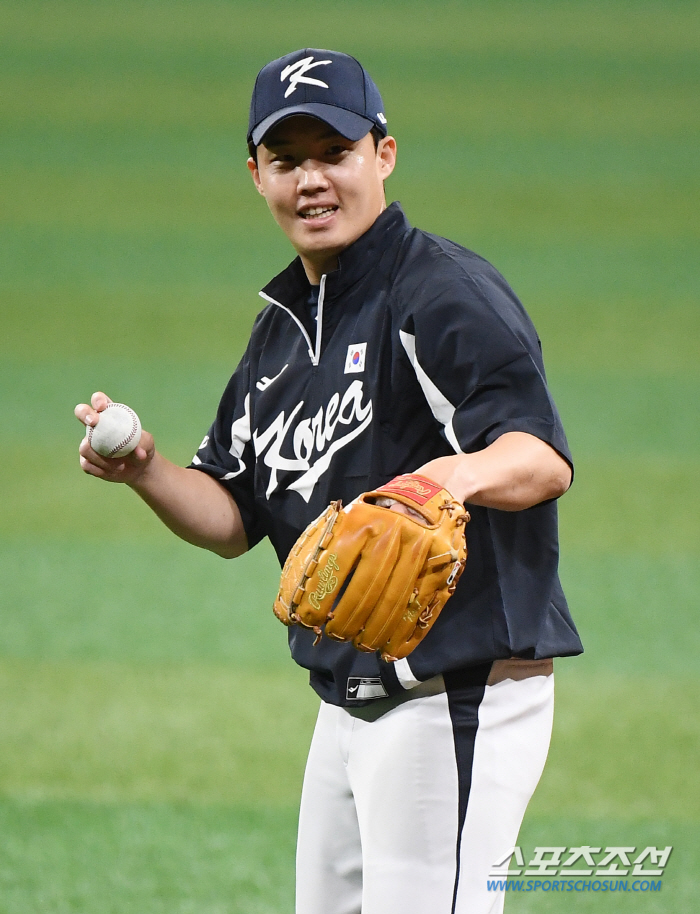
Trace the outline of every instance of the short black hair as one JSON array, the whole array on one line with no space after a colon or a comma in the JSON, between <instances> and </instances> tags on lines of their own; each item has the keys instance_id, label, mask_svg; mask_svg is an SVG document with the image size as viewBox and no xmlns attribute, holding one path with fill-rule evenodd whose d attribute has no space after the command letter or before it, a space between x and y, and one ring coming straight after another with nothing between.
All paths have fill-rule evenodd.
<instances>
[{"instance_id":1,"label":"short black hair","mask_svg":"<svg viewBox=\"0 0 700 914\"><path fill-rule=\"evenodd\" d=\"M377 151L380 140L383 139L384 135L377 127L371 127L373 128L369 131L373 139L374 143L375 151ZM248 142L248 152L250 157L254 160L256 165L258 164L257 151L257 146L251 141Z\"/></svg>"}]
</instances>

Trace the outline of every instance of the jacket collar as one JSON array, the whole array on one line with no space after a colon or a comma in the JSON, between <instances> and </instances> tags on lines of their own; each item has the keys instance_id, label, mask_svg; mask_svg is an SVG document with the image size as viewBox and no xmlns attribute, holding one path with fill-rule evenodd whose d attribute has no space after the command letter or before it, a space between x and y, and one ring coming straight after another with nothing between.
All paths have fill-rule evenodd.
<instances>
[{"instance_id":1,"label":"jacket collar","mask_svg":"<svg viewBox=\"0 0 700 914\"><path fill-rule=\"evenodd\" d=\"M339 267L327 275L325 297L329 300L339 296L378 265L378 261L391 244L402 237L411 227L399 203L394 202L384 210L365 233L339 255ZM291 305L302 296L306 299L309 289L309 283L299 256L290 265L267 284L262 291L267 296L284 304Z\"/></svg>"}]
</instances>

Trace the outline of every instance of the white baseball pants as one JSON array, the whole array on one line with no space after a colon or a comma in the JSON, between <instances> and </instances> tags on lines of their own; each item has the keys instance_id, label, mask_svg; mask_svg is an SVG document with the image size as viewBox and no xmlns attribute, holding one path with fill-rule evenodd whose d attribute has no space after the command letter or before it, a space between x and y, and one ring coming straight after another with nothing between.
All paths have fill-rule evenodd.
<instances>
[{"instance_id":1,"label":"white baseball pants","mask_svg":"<svg viewBox=\"0 0 700 914\"><path fill-rule=\"evenodd\" d=\"M494 662L486 684L453 674L437 677L397 698L381 699L366 708L348 709L322 703L309 754L302 793L297 854L297 914L501 914L505 893L488 891L487 882L492 865L515 845L525 810L543 771L550 741L553 713L552 661L515 661Z\"/></svg>"}]
</instances>

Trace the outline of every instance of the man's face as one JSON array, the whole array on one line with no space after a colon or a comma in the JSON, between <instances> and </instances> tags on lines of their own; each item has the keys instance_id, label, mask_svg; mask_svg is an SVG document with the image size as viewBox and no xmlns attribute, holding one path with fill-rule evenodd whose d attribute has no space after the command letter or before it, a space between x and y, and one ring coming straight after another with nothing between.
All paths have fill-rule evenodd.
<instances>
[{"instance_id":1,"label":"man's face","mask_svg":"<svg viewBox=\"0 0 700 914\"><path fill-rule=\"evenodd\" d=\"M368 230L385 207L383 182L393 171L396 149L395 141L390 137L384 138L376 151L371 133L355 143L343 137L322 121L306 116L295 116L284 121L266 135L263 145L258 147L258 164L251 158L247 162L258 191L264 196L274 217L300 256L311 281L319 282L321 274L335 268L337 255Z\"/></svg>"}]
</instances>

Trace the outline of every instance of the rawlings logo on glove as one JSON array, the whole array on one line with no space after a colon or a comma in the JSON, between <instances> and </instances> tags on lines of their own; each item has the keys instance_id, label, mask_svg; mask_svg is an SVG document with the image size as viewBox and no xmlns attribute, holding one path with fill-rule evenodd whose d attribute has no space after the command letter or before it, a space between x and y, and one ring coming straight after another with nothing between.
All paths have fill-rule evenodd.
<instances>
[{"instance_id":1,"label":"rawlings logo on glove","mask_svg":"<svg viewBox=\"0 0 700 914\"><path fill-rule=\"evenodd\" d=\"M466 560L465 526L470 517L464 506L437 484L413 473L397 477L379 489L365 493L343 509L340 502L335 502L301 534L286 560L273 610L284 625L300 624L337 641L350 641L359 651L380 651L383 659L390 662L407 656L427 634L456 586Z\"/></svg>"},{"instance_id":2,"label":"rawlings logo on glove","mask_svg":"<svg viewBox=\"0 0 700 914\"><path fill-rule=\"evenodd\" d=\"M333 593L337 587L339 581L337 577L333 575L333 571L340 571L336 554L330 554L327 559L325 566L319 573L319 583L315 591L309 594L309 601L315 610L320 610L320 601L324 599L327 595Z\"/></svg>"}]
</instances>

